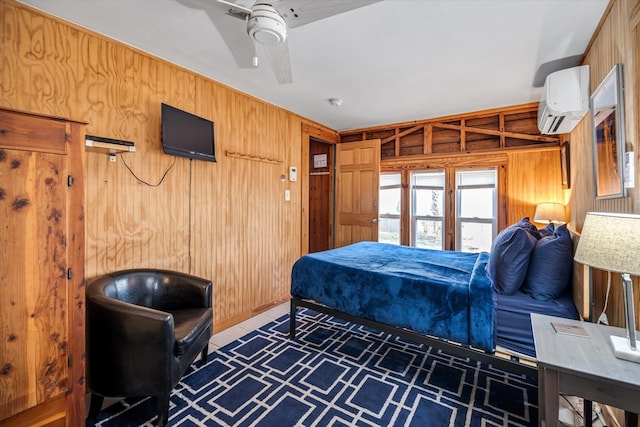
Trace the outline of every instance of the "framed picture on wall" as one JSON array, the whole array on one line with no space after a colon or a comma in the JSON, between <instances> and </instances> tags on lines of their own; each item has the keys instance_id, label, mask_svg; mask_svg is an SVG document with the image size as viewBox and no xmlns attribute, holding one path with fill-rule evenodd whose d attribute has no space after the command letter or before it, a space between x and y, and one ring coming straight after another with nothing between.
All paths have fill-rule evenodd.
<instances>
[{"instance_id":1,"label":"framed picture on wall","mask_svg":"<svg viewBox=\"0 0 640 427\"><path fill-rule=\"evenodd\" d=\"M563 189L570 189L570 158L569 143L566 141L564 141L561 146L560 151L561 178L561 180Z\"/></svg>"},{"instance_id":2,"label":"framed picture on wall","mask_svg":"<svg viewBox=\"0 0 640 427\"><path fill-rule=\"evenodd\" d=\"M626 193L624 185L624 167L625 137L622 64L616 64L593 93L591 97L591 107L594 173L596 199L603 199L625 197Z\"/></svg>"}]
</instances>

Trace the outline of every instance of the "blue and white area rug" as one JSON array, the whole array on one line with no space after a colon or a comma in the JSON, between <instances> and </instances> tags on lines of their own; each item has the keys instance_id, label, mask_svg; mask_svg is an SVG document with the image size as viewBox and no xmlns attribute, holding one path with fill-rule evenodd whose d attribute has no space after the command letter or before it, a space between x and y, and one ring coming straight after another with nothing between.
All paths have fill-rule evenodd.
<instances>
[{"instance_id":1,"label":"blue and white area rug","mask_svg":"<svg viewBox=\"0 0 640 427\"><path fill-rule=\"evenodd\" d=\"M497 370L475 362L450 356L428 346L416 344L394 336L305 309L298 312L297 341L288 340L289 316L284 316L209 355L208 363L203 367L198 360L172 392L168 425L175 426L409 426L536 426L538 422L537 399L537 384L534 379ZM102 411L96 421L96 426L154 426L156 405L154 398L125 400Z\"/></svg>"}]
</instances>

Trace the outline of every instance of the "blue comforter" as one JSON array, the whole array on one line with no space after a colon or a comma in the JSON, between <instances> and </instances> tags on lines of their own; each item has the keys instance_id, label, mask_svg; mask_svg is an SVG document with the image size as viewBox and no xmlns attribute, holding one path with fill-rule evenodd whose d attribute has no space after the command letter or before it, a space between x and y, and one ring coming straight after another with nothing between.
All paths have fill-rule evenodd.
<instances>
[{"instance_id":1,"label":"blue comforter","mask_svg":"<svg viewBox=\"0 0 640 427\"><path fill-rule=\"evenodd\" d=\"M294 298L309 299L352 315L394 326L411 329L416 332L446 338L490 352L495 350L495 305L492 283L485 273L485 267L489 257L487 253L477 254L431 250L373 242L362 242L327 251L305 255L294 264L292 271L291 294Z\"/></svg>"}]
</instances>

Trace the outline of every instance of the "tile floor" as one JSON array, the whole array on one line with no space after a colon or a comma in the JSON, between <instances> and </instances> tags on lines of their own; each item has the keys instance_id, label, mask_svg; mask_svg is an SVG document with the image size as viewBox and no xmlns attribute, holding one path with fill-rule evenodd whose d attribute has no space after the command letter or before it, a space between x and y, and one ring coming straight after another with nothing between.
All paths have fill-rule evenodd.
<instances>
[{"instance_id":1,"label":"tile floor","mask_svg":"<svg viewBox=\"0 0 640 427\"><path fill-rule=\"evenodd\" d=\"M290 307L289 301L287 301L247 320L224 330L213 334L213 335L209 342L209 354L231 342L239 338L284 315L289 313Z\"/></svg>"}]
</instances>

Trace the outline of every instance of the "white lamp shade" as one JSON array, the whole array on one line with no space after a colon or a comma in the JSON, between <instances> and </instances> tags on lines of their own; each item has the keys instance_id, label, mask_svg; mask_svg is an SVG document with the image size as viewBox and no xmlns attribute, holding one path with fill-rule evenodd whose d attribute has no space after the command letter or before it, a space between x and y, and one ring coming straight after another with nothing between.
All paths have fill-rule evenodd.
<instances>
[{"instance_id":1,"label":"white lamp shade","mask_svg":"<svg viewBox=\"0 0 640 427\"><path fill-rule=\"evenodd\" d=\"M574 258L578 262L602 270L633 275L640 275L640 215L609 213L599 213L591 212L586 215L585 221Z\"/></svg>"},{"instance_id":2,"label":"white lamp shade","mask_svg":"<svg viewBox=\"0 0 640 427\"><path fill-rule=\"evenodd\" d=\"M561 203L549 202L542 202L537 204L534 219L535 222L550 222L554 221L561 222L565 222L566 220L565 206Z\"/></svg>"}]
</instances>

